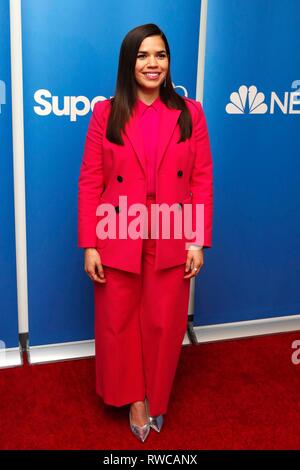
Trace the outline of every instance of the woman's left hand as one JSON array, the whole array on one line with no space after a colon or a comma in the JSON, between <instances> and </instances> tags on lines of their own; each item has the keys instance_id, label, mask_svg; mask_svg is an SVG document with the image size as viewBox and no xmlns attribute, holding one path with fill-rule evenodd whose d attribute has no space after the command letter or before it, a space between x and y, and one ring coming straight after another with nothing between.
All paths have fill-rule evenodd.
<instances>
[{"instance_id":1,"label":"woman's left hand","mask_svg":"<svg viewBox=\"0 0 300 470\"><path fill-rule=\"evenodd\" d=\"M200 249L196 249L188 250L186 263L185 267L185 271L187 274L183 276L186 279L194 277L197 275L204 264L204 256L203 251L205 250L198 248ZM198 268L195 271L194 268Z\"/></svg>"}]
</instances>

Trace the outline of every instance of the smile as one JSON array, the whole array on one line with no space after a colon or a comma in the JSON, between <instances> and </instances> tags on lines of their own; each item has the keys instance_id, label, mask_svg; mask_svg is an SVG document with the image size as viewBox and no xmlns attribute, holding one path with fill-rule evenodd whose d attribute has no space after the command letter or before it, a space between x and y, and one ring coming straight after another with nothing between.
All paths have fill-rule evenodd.
<instances>
[{"instance_id":1,"label":"smile","mask_svg":"<svg viewBox=\"0 0 300 470\"><path fill-rule=\"evenodd\" d=\"M153 80L157 79L160 75L160 73L156 72L157 73L151 72L147 72L149 73L144 73L145 77L148 79Z\"/></svg>"}]
</instances>

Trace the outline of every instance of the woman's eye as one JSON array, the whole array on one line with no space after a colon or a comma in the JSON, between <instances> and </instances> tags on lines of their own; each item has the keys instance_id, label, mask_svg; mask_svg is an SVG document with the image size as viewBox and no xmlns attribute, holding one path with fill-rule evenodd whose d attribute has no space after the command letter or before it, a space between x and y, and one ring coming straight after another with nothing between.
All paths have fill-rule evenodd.
<instances>
[{"instance_id":1,"label":"woman's eye","mask_svg":"<svg viewBox=\"0 0 300 470\"><path fill-rule=\"evenodd\" d=\"M138 55L137 57L138 59L142 59L146 57L146 55L144 54L142 55ZM159 54L158 57L161 58L165 58L166 56L166 54Z\"/></svg>"}]
</instances>

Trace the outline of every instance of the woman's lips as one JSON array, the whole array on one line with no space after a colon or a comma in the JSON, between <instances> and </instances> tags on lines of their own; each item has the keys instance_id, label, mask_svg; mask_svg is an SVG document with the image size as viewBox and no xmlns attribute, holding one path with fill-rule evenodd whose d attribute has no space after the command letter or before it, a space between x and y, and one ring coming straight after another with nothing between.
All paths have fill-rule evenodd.
<instances>
[{"instance_id":1,"label":"woman's lips","mask_svg":"<svg viewBox=\"0 0 300 470\"><path fill-rule=\"evenodd\" d=\"M147 79L152 80L157 80L159 78L160 74L159 72L147 72L149 73L144 73L144 75Z\"/></svg>"}]
</instances>

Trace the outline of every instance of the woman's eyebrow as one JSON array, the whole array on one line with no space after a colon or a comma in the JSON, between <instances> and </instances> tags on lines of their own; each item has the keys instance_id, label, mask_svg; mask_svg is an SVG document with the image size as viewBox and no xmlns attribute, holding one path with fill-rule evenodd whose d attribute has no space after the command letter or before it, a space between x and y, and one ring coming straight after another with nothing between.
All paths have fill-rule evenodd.
<instances>
[{"instance_id":1,"label":"woman's eyebrow","mask_svg":"<svg viewBox=\"0 0 300 470\"><path fill-rule=\"evenodd\" d=\"M142 50L138 51L138 53L148 53L148 51L140 51ZM157 53L166 52L165 50L159 50L161 51L156 51Z\"/></svg>"}]
</instances>

